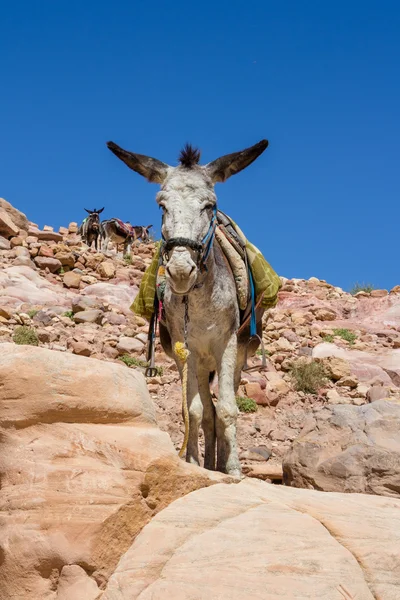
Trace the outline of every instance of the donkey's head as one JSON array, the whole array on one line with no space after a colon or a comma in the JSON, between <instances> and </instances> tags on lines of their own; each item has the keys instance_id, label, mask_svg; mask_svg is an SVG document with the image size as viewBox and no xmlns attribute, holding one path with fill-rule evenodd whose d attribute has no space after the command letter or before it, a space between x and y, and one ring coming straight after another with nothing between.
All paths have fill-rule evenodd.
<instances>
[{"instance_id":1,"label":"donkey's head","mask_svg":"<svg viewBox=\"0 0 400 600\"><path fill-rule=\"evenodd\" d=\"M162 234L165 241L166 271L167 280L173 292L177 294L187 294L195 284L199 270L203 265L207 257L207 249L212 240L216 209L216 197L213 186L217 182L222 182L250 165L268 146L268 140L263 140L257 144L242 151L227 155L203 166L199 165L200 152L187 144L179 156L180 165L172 167L156 159L124 150L112 142L108 142L109 149L128 166L151 182L161 184L161 190L157 195L157 201L163 212Z\"/></svg>"},{"instance_id":2,"label":"donkey's head","mask_svg":"<svg viewBox=\"0 0 400 600\"><path fill-rule=\"evenodd\" d=\"M149 231L153 226L154 225L149 225L145 227L142 227L142 232L141 237L143 242L148 242L150 236Z\"/></svg>"},{"instance_id":3,"label":"donkey's head","mask_svg":"<svg viewBox=\"0 0 400 600\"><path fill-rule=\"evenodd\" d=\"M85 208L84 210L89 213L88 221L88 225L90 226L92 230L99 230L100 225L100 221L99 216L103 211L104 207L101 209L96 209L90 210Z\"/></svg>"}]
</instances>

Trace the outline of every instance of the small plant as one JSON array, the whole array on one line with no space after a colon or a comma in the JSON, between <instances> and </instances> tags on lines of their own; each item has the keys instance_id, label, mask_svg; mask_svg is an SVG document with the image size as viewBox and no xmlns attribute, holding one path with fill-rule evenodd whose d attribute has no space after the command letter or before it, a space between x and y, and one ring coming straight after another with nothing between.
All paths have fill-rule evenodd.
<instances>
[{"instance_id":1,"label":"small plant","mask_svg":"<svg viewBox=\"0 0 400 600\"><path fill-rule=\"evenodd\" d=\"M28 345L39 346L39 340L35 330L33 328L23 325L25 326L19 326L15 328L13 336L13 340L16 344L21 345Z\"/></svg>"},{"instance_id":2,"label":"small plant","mask_svg":"<svg viewBox=\"0 0 400 600\"><path fill-rule=\"evenodd\" d=\"M237 396L236 401L238 408L240 412L249 413L256 412L258 408L257 404L254 400L250 398Z\"/></svg>"},{"instance_id":3,"label":"small plant","mask_svg":"<svg viewBox=\"0 0 400 600\"><path fill-rule=\"evenodd\" d=\"M61 275L65 274L65 268L64 270L63 266L59 269L58 273Z\"/></svg>"},{"instance_id":4,"label":"small plant","mask_svg":"<svg viewBox=\"0 0 400 600\"><path fill-rule=\"evenodd\" d=\"M67 317L69 317L71 320L74 316L74 312L71 310L67 311L62 314L62 316Z\"/></svg>"},{"instance_id":5,"label":"small plant","mask_svg":"<svg viewBox=\"0 0 400 600\"><path fill-rule=\"evenodd\" d=\"M357 335L353 332L347 329L334 329L333 331L334 335L339 337L347 341L351 344L353 344L357 338Z\"/></svg>"},{"instance_id":6,"label":"small plant","mask_svg":"<svg viewBox=\"0 0 400 600\"><path fill-rule=\"evenodd\" d=\"M126 354L119 357L120 360L129 367L134 366L145 368L148 366L148 362L138 359L127 354ZM161 376L163 375L163 367L155 367L156 371L156 375Z\"/></svg>"},{"instance_id":7,"label":"small plant","mask_svg":"<svg viewBox=\"0 0 400 600\"><path fill-rule=\"evenodd\" d=\"M334 340L334 336L329 334L326 334L322 336L324 341L330 343L332 343Z\"/></svg>"},{"instance_id":8,"label":"small plant","mask_svg":"<svg viewBox=\"0 0 400 600\"><path fill-rule=\"evenodd\" d=\"M355 283L353 287L350 290L350 294L353 295L357 294L359 292L371 293L375 288L375 286L369 283Z\"/></svg>"},{"instance_id":9,"label":"small plant","mask_svg":"<svg viewBox=\"0 0 400 600\"><path fill-rule=\"evenodd\" d=\"M125 254L123 257L124 262L128 265L131 265L132 263L132 256L129 254Z\"/></svg>"},{"instance_id":10,"label":"small plant","mask_svg":"<svg viewBox=\"0 0 400 600\"><path fill-rule=\"evenodd\" d=\"M36 309L32 309L28 311L27 312L28 316L31 318L33 318L39 311Z\"/></svg>"},{"instance_id":11,"label":"small plant","mask_svg":"<svg viewBox=\"0 0 400 600\"><path fill-rule=\"evenodd\" d=\"M260 348L256 350L255 354L258 356L262 356L263 352L262 352L261 348ZM269 356L269 351L265 349L265 356Z\"/></svg>"},{"instance_id":12,"label":"small plant","mask_svg":"<svg viewBox=\"0 0 400 600\"><path fill-rule=\"evenodd\" d=\"M307 362L299 361L292 366L291 374L297 391L314 394L325 384L327 377L324 367L321 363L315 361Z\"/></svg>"}]
</instances>

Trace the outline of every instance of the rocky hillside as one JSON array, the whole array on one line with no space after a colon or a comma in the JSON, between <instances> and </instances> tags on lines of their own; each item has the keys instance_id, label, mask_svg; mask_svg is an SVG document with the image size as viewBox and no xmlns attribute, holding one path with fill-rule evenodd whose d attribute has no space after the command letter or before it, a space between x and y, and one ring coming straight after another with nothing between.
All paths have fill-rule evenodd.
<instances>
[{"instance_id":1,"label":"rocky hillside","mask_svg":"<svg viewBox=\"0 0 400 600\"><path fill-rule=\"evenodd\" d=\"M238 435L244 472L251 476L278 482L282 480L282 459L296 439L312 432L326 407L348 405L354 411L376 400L400 401L400 285L391 290L375 290L352 295L317 278L288 280L282 276L282 285L278 305L265 316L264 339L268 357L268 370L243 374L238 401L241 410L238 428ZM113 250L107 256L89 249L80 239L76 222L56 232L50 225L41 229L5 201L0 199L0 341L36 345L53 350L125 364L126 368L143 370L147 335L147 322L130 312L129 308L154 250L154 244L137 243L129 257L118 256ZM176 448L180 446L183 435L180 383L175 366L164 354L158 344L156 357L160 375L148 380L148 389L155 403L159 427L169 433Z\"/></svg>"},{"instance_id":2,"label":"rocky hillside","mask_svg":"<svg viewBox=\"0 0 400 600\"><path fill-rule=\"evenodd\" d=\"M96 253L82 244L74 222L56 232L48 226L41 229L0 198L0 600L177 600L218 598L222 600L261 599L398 600L400 590L400 287L351 295L320 280L283 280L278 305L265 316L264 339L268 355L267 370L243 374L237 402L240 409L238 435L244 473L252 477L240 480L194 466L178 458L176 451L182 442L181 391L175 366L157 346L158 375L146 382L142 375L148 324L130 312L130 306L154 250L154 244L137 244L129 257Z\"/></svg>"}]
</instances>

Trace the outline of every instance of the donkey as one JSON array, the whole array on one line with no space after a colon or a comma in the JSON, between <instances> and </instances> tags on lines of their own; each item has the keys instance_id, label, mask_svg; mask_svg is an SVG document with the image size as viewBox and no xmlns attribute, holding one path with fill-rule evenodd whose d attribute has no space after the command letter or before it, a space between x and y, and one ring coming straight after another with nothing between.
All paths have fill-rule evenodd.
<instances>
[{"instance_id":1,"label":"donkey","mask_svg":"<svg viewBox=\"0 0 400 600\"><path fill-rule=\"evenodd\" d=\"M99 215L104 211L104 207L98 210L94 208L93 210L83 209L90 215L86 217L80 227L79 232L83 241L90 247L91 247L94 240L95 244L95 249L98 250L100 249L100 222Z\"/></svg>"},{"instance_id":2,"label":"donkey","mask_svg":"<svg viewBox=\"0 0 400 600\"><path fill-rule=\"evenodd\" d=\"M175 359L182 380L182 364L172 351L176 342L185 340L190 352L187 365L187 400L189 415L189 433L186 461L199 465L198 437L200 424L204 432L205 446L204 467L210 470L218 470L234 476L241 476L236 437L237 408L235 394L238 388L245 360L249 329L239 332L240 316L234 277L218 242L214 240L216 205L215 183L223 182L252 163L269 146L266 139L247 149L221 157L200 167L200 152L187 144L181 152L178 167L172 167L156 159L124 150L111 141L107 143L109 149L129 167L151 182L161 184L161 190L155 198L163 211L162 234L164 241L162 248L166 277L163 305L165 316L160 324L160 340L166 354ZM210 390L210 382L216 370L218 374L219 388L218 399L214 404ZM262 308L257 315L257 331L261 333ZM255 352L258 342L250 351Z\"/></svg>"},{"instance_id":3,"label":"donkey","mask_svg":"<svg viewBox=\"0 0 400 600\"><path fill-rule=\"evenodd\" d=\"M118 219L113 218L113 219L106 220L101 223L101 228L102 248L103 252L107 252L110 240L118 248L118 244L124 244L124 254L129 254L131 250L131 246L137 239L141 238L143 242L147 242L149 238L149 230L153 225L143 226L133 226L128 222L124 223Z\"/></svg>"}]
</instances>

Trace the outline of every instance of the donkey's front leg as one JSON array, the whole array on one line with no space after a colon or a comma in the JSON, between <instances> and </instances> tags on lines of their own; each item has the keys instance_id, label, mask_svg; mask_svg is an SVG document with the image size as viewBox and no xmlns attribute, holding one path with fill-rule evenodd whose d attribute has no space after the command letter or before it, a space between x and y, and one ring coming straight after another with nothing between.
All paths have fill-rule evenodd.
<instances>
[{"instance_id":1,"label":"donkey's front leg","mask_svg":"<svg viewBox=\"0 0 400 600\"><path fill-rule=\"evenodd\" d=\"M236 425L238 410L236 403L234 384L234 378L236 362L237 348L237 337L235 332L230 338L223 352L218 368L219 393L216 405L217 452L217 470L236 476L241 476L241 467L238 455L236 435Z\"/></svg>"},{"instance_id":2,"label":"donkey's front leg","mask_svg":"<svg viewBox=\"0 0 400 600\"><path fill-rule=\"evenodd\" d=\"M187 404L189 415L189 433L186 456L186 461L192 463L199 465L199 452L198 448L199 428L202 420L203 410L202 404L199 392L196 371L196 362L194 357L190 356L188 359L187 400Z\"/></svg>"}]
</instances>

